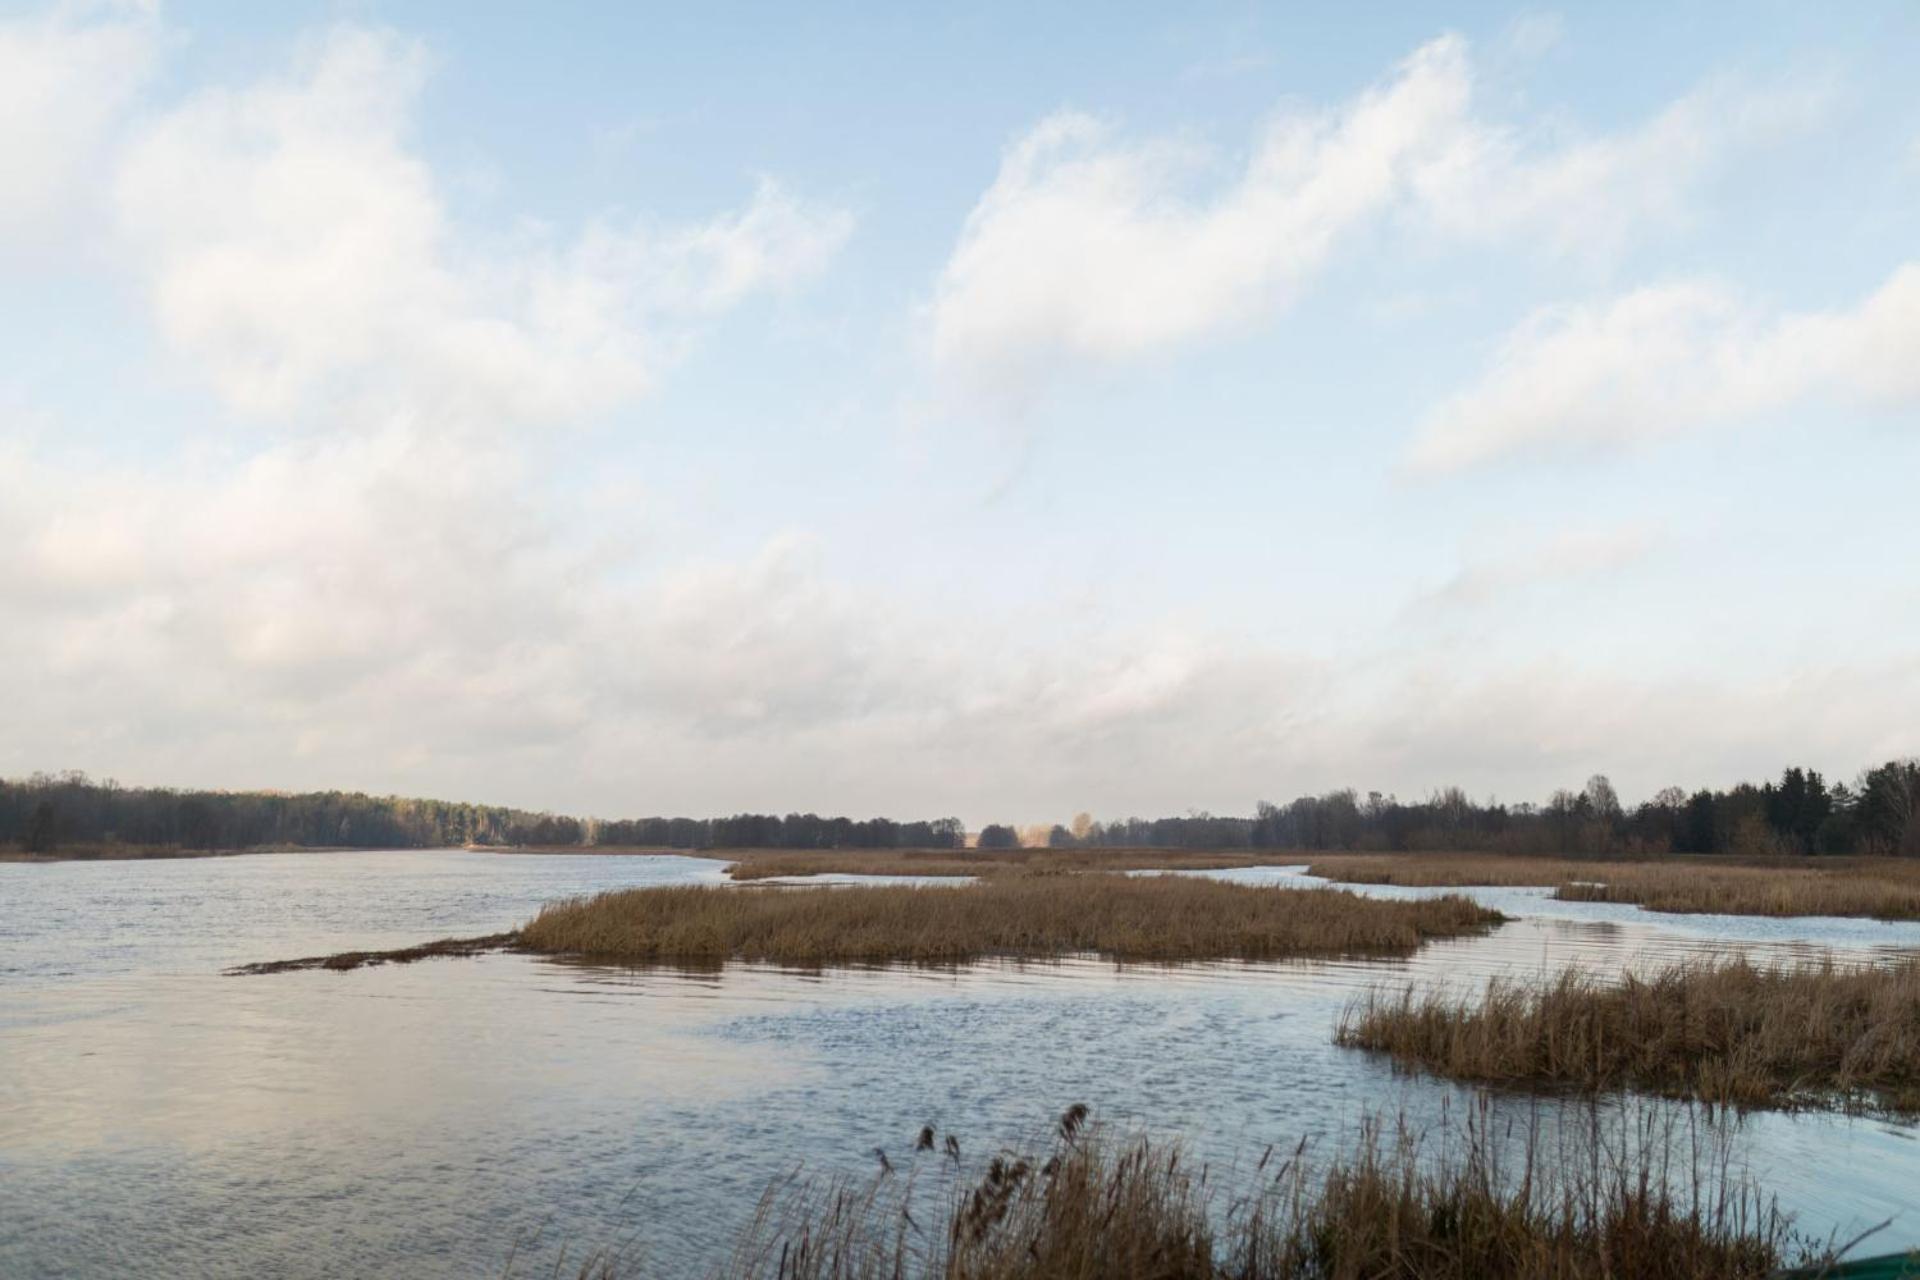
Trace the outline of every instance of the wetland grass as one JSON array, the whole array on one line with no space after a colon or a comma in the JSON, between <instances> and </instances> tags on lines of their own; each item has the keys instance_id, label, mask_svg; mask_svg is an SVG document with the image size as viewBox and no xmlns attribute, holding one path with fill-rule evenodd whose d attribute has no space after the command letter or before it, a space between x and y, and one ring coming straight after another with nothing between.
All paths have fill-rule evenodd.
<instances>
[{"instance_id":1,"label":"wetland grass","mask_svg":"<svg viewBox=\"0 0 1920 1280\"><path fill-rule=\"evenodd\" d=\"M1301 860L1275 851L1259 853L1227 850L1201 851L1152 848L1100 848L1066 849L1018 848L998 850L748 850L716 855L734 858L726 873L736 881L829 874L850 874L979 877L1031 871L1207 870L1256 866L1299 865Z\"/></svg>"},{"instance_id":2,"label":"wetland grass","mask_svg":"<svg viewBox=\"0 0 1920 1280\"><path fill-rule=\"evenodd\" d=\"M1003 1153L970 1178L923 1133L912 1154L883 1164L872 1180L822 1183L797 1176L771 1190L717 1276L730 1280L1200 1280L1759 1280L1784 1265L1820 1263L1833 1252L1800 1240L1772 1202L1735 1172L1725 1142L1668 1120L1576 1114L1564 1126L1525 1125L1516 1134L1482 1113L1463 1128L1434 1133L1369 1123L1333 1157L1322 1159L1305 1143L1246 1168L1209 1167L1176 1145L1143 1136L1111 1138L1084 1126L1085 1107L1068 1111L1055 1138L1025 1154Z\"/></svg>"},{"instance_id":3,"label":"wetland grass","mask_svg":"<svg viewBox=\"0 0 1920 1280\"><path fill-rule=\"evenodd\" d=\"M1478 995L1462 998L1439 990L1368 993L1346 1010L1335 1033L1339 1044L1387 1053L1403 1064L1458 1079L1555 1090L1601 1091L1628 1088L1730 1106L1920 1112L1920 960L1883 967L1833 964L1763 967L1738 961L1679 963L1644 977L1628 973L1613 983L1572 968L1543 986L1493 979Z\"/></svg>"},{"instance_id":4,"label":"wetland grass","mask_svg":"<svg viewBox=\"0 0 1920 1280\"><path fill-rule=\"evenodd\" d=\"M1561 900L1631 902L1656 912L1781 916L1865 917L1887 920L1920 920L1920 862L1906 859L1874 859L1833 867L1778 867L1639 865L1560 884L1554 895Z\"/></svg>"},{"instance_id":5,"label":"wetland grass","mask_svg":"<svg viewBox=\"0 0 1920 1280\"><path fill-rule=\"evenodd\" d=\"M1710 855L1674 855L1636 859L1573 858L1488 854L1330 854L1311 858L1310 873L1343 883L1458 887L1470 885L1551 887L1559 900L1628 903L1658 912L1792 917L1835 916L1920 921L1920 859L1884 858L1744 859Z\"/></svg>"},{"instance_id":6,"label":"wetland grass","mask_svg":"<svg viewBox=\"0 0 1920 1280\"><path fill-rule=\"evenodd\" d=\"M944 887L871 886L831 889L666 887L623 890L549 905L519 933L518 945L528 950L634 962L758 961L797 966L882 963L958 964L989 957L1042 959L1090 953L1125 961L1158 962L1409 953L1428 940L1482 932L1503 917L1453 895L1415 903L1373 900L1340 890L1254 887L1186 877L1131 877L1107 874L1021 874Z\"/></svg>"}]
</instances>

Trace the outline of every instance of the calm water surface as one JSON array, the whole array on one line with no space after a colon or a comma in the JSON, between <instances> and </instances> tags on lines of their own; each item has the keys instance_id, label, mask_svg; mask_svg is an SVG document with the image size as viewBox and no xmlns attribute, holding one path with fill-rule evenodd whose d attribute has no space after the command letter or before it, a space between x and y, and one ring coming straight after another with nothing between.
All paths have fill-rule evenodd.
<instances>
[{"instance_id":1,"label":"calm water surface","mask_svg":"<svg viewBox=\"0 0 1920 1280\"><path fill-rule=\"evenodd\" d=\"M1472 1096L1328 1044L1331 1022L1353 994L1381 981L1477 982L1492 974L1537 975L1576 962L1612 968L1734 948L1764 957L1884 957L1920 951L1920 924L1649 915L1629 906L1554 902L1535 890L1471 891L1517 919L1489 937L1436 944L1408 961L1121 968L1100 962L800 974L738 965L716 973L623 969L506 955L359 971L226 978L220 969L245 961L410 943L513 927L551 898L625 885L719 881L720 864L693 858L428 852L265 855L153 863L0 865L0 1275L499 1276L517 1241L528 1273L550 1264L557 1250L639 1239L657 1275L695 1274L731 1237L770 1179L796 1167L866 1173L877 1145L899 1155L924 1122L958 1133L971 1150L1040 1130L1065 1104L1085 1100L1103 1117L1186 1134L1212 1159L1255 1158L1267 1142L1350 1132L1368 1110L1432 1117ZM1920 1130L1866 1119L1757 1116L1741 1128L1751 1172L1818 1234L1896 1219L1877 1244L1920 1245ZM1297 869L1221 872L1228 879L1298 881Z\"/></svg>"}]
</instances>

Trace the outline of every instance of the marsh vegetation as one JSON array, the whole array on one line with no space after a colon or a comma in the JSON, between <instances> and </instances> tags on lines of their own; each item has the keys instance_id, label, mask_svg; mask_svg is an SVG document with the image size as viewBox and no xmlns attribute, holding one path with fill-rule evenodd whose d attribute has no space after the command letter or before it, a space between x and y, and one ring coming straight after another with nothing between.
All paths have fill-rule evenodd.
<instances>
[{"instance_id":1,"label":"marsh vegetation","mask_svg":"<svg viewBox=\"0 0 1920 1280\"><path fill-rule=\"evenodd\" d=\"M1045 871L1212 870L1289 863L1285 857L1241 851L1082 847L931 850L743 850L726 854L734 859L726 874L737 881L833 874L964 877Z\"/></svg>"},{"instance_id":2,"label":"marsh vegetation","mask_svg":"<svg viewBox=\"0 0 1920 1280\"><path fill-rule=\"evenodd\" d=\"M1676 963L1645 977L1628 972L1611 981L1571 968L1543 986L1493 978L1476 995L1457 995L1438 989L1370 992L1346 1010L1334 1033L1339 1044L1387 1053L1402 1064L1462 1080L1590 1092L1628 1088L1740 1107L1811 1107L1920 1113L1920 960L1884 966L1834 964L1761 966L1737 961Z\"/></svg>"},{"instance_id":3,"label":"marsh vegetation","mask_svg":"<svg viewBox=\"0 0 1920 1280\"><path fill-rule=\"evenodd\" d=\"M1551 887L1559 900L1627 903L1657 912L1773 916L1835 916L1901 920L1920 919L1920 860L1904 858L1767 859L1697 858L1588 859L1443 853L1414 855L1317 855L1310 861L1309 873L1340 883L1459 887L1473 885Z\"/></svg>"},{"instance_id":4,"label":"marsh vegetation","mask_svg":"<svg viewBox=\"0 0 1920 1280\"><path fill-rule=\"evenodd\" d=\"M1239 1168L1200 1164L1181 1145L1136 1133L1106 1134L1088 1125L1086 1107L1068 1109L1050 1140L995 1156L970 1177L961 1175L961 1142L928 1128L896 1159L876 1150L879 1169L869 1180L818 1181L797 1175L772 1187L729 1256L712 1274L730 1280L1085 1280L1361 1280L1375 1276L1406 1280L1757 1280L1791 1264L1819 1265L1835 1250L1797 1237L1790 1220L1737 1172L1722 1141L1685 1124L1594 1114L1550 1132L1538 1123L1511 1134L1482 1114L1445 1133L1418 1132L1405 1125L1363 1124L1347 1143L1324 1155L1304 1141ZM584 1275L626 1274L615 1257L590 1260Z\"/></svg>"},{"instance_id":5,"label":"marsh vegetation","mask_svg":"<svg viewBox=\"0 0 1920 1280\"><path fill-rule=\"evenodd\" d=\"M988 957L1039 959L1090 953L1133 962L1410 953L1426 940L1482 932L1503 917L1464 898L1450 896L1415 902L1388 902L1339 890L1253 887L1192 878L1032 873L992 877L955 887L863 886L829 891L703 887L627 889L550 905L520 931L519 943L530 950L629 961L755 961L804 966L881 963L957 964Z\"/></svg>"},{"instance_id":6,"label":"marsh vegetation","mask_svg":"<svg viewBox=\"0 0 1920 1280\"><path fill-rule=\"evenodd\" d=\"M1855 859L1836 865L1798 866L1689 866L1660 863L1634 866L1599 877L1584 877L1560 883L1554 895L1561 900L1627 902L1658 912L1777 916L1827 916L1906 920L1920 920L1920 862L1909 859Z\"/></svg>"}]
</instances>

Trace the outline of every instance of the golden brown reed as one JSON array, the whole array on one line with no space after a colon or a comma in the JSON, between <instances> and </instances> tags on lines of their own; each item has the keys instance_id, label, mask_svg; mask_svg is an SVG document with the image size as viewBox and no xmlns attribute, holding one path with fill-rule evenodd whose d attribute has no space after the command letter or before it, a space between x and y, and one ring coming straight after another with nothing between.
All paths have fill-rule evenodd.
<instances>
[{"instance_id":1,"label":"golden brown reed","mask_svg":"<svg viewBox=\"0 0 1920 1280\"><path fill-rule=\"evenodd\" d=\"M1145 848L1107 848L1061 849L1024 848L1000 850L748 850L712 855L735 858L727 873L735 881L828 874L869 874L953 877L995 875L1021 871L1138 870L1193 870L1300 864L1304 860L1279 852L1209 851Z\"/></svg>"},{"instance_id":2,"label":"golden brown reed","mask_svg":"<svg viewBox=\"0 0 1920 1280\"><path fill-rule=\"evenodd\" d=\"M887 1162L869 1184L794 1181L771 1192L719 1275L731 1280L1359 1280L1701 1280L1767 1276L1784 1263L1816 1261L1823 1253L1799 1241L1772 1203L1733 1173L1723 1147L1638 1119L1612 1130L1593 1114L1550 1142L1537 1125L1506 1141L1483 1116L1460 1137L1366 1125L1352 1149L1324 1163L1302 1146L1242 1171L1197 1165L1181 1148L1138 1137L1111 1140L1080 1127L1085 1108L1069 1110L1053 1143L1029 1155L1002 1154L975 1178L946 1177L948 1158L923 1135L918 1153ZM944 1183L945 1196L929 1207L922 1184Z\"/></svg>"},{"instance_id":3,"label":"golden brown reed","mask_svg":"<svg viewBox=\"0 0 1920 1280\"><path fill-rule=\"evenodd\" d=\"M733 959L802 966L900 962L945 966L987 957L1046 958L1090 952L1129 961L1281 958L1312 955L1407 954L1426 940L1480 932L1502 917L1463 898L1449 896L1421 902L1379 902L1341 890L1255 887L1187 877L1131 877L1101 874L1026 874L951 886L815 889L664 887L623 890L549 905L519 934L525 949L631 961L710 962Z\"/></svg>"},{"instance_id":4,"label":"golden brown reed","mask_svg":"<svg viewBox=\"0 0 1920 1280\"><path fill-rule=\"evenodd\" d=\"M1748 860L1714 856L1672 856L1638 861L1475 854L1339 855L1316 855L1310 873L1345 883L1445 886L1551 886L1560 900L1627 902L1655 911L1768 916L1848 916L1897 920L1920 919L1920 859L1862 858Z\"/></svg>"},{"instance_id":5,"label":"golden brown reed","mask_svg":"<svg viewBox=\"0 0 1920 1280\"><path fill-rule=\"evenodd\" d=\"M1631 1088L1741 1107L1824 1107L1920 1112L1920 960L1887 967L1833 965L1760 967L1739 961L1679 963L1645 977L1627 974L1613 984L1572 968L1540 987L1495 979L1477 996L1463 999L1438 990L1369 993L1347 1008L1335 1033L1339 1044L1389 1053L1399 1062L1458 1079L1590 1091Z\"/></svg>"},{"instance_id":6,"label":"golden brown reed","mask_svg":"<svg viewBox=\"0 0 1920 1280\"><path fill-rule=\"evenodd\" d=\"M1559 885L1554 895L1562 900L1632 902L1654 911L1677 913L1712 913L1763 916L1839 916L1902 920L1920 919L1920 865L1908 860L1884 859L1844 868L1785 868L1649 865Z\"/></svg>"},{"instance_id":7,"label":"golden brown reed","mask_svg":"<svg viewBox=\"0 0 1920 1280\"><path fill-rule=\"evenodd\" d=\"M1623 861L1603 861L1539 856L1467 853L1346 854L1324 853L1310 856L1308 873L1338 882L1433 887L1490 886L1551 886L1637 865Z\"/></svg>"}]
</instances>

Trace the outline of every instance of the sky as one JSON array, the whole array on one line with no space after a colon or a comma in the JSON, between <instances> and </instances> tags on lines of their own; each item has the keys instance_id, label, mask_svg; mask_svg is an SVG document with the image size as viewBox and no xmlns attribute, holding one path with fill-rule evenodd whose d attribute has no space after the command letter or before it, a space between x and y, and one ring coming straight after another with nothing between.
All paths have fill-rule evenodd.
<instances>
[{"instance_id":1,"label":"sky","mask_svg":"<svg viewBox=\"0 0 1920 1280\"><path fill-rule=\"evenodd\" d=\"M1607 772L1627 799L1813 766L1838 777L1920 749L1920 17L1913 5L1305 6L216 4L0 6L0 776L74 768L134 785L369 789L611 816L803 810L1024 822L1216 811L1347 785L1418 799L1440 785L1516 802Z\"/></svg>"}]
</instances>

